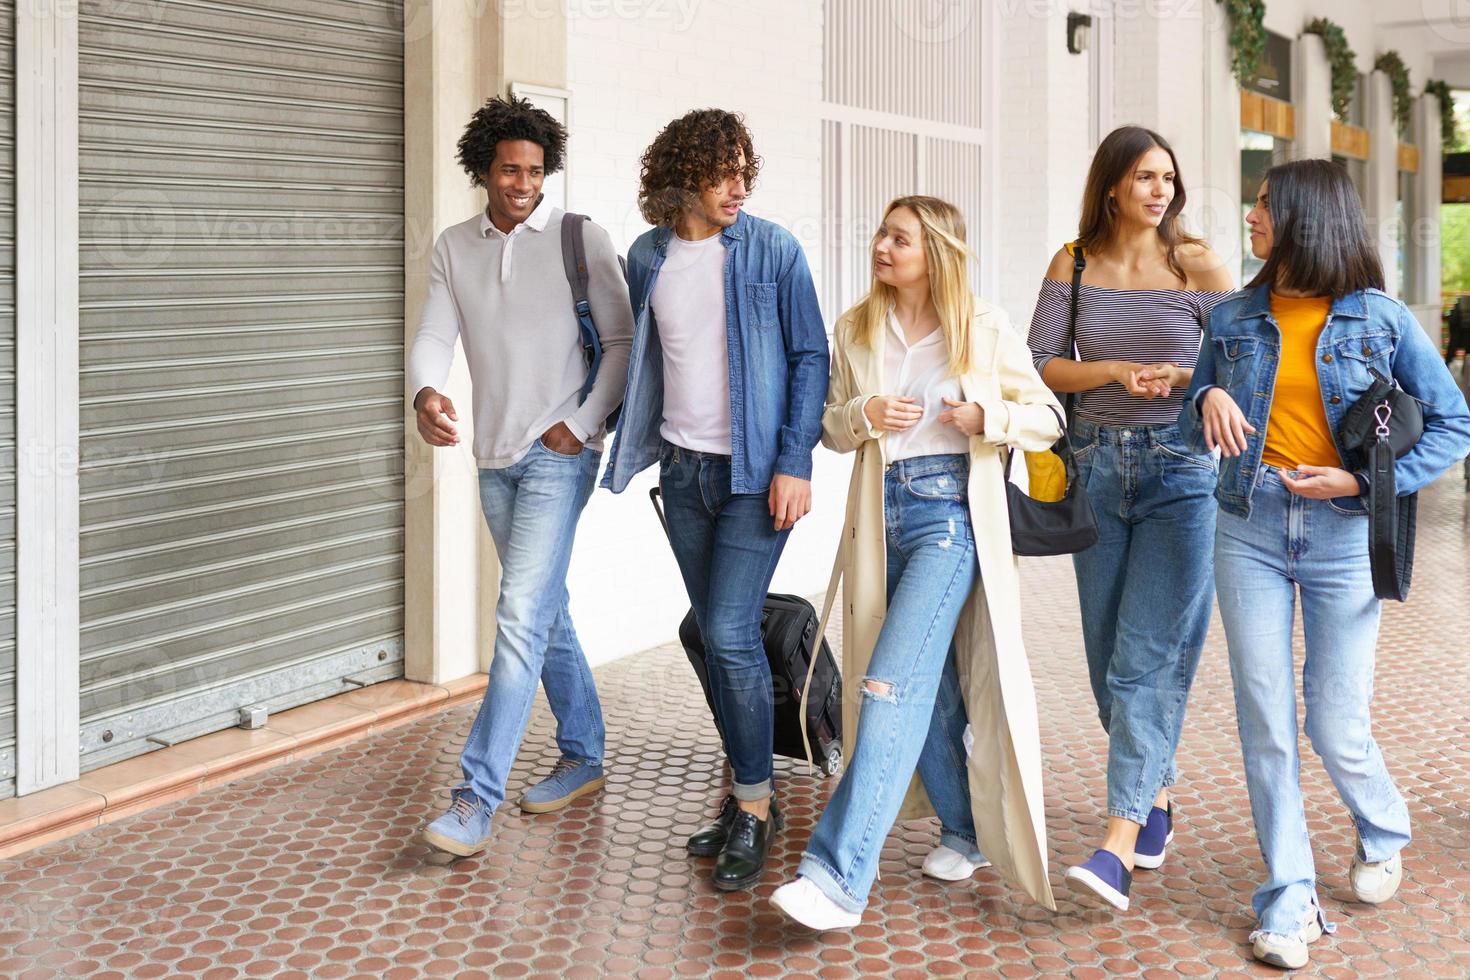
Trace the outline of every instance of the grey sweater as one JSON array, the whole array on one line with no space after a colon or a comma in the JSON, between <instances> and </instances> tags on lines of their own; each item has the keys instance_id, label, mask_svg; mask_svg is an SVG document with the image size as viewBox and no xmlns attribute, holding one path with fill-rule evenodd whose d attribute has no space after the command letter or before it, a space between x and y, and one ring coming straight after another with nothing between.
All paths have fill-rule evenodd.
<instances>
[{"instance_id":1,"label":"grey sweater","mask_svg":"<svg viewBox=\"0 0 1470 980\"><path fill-rule=\"evenodd\" d=\"M562 211L544 202L508 236L497 230L483 213L446 229L438 238L432 258L429 294L406 361L407 396L411 402L424 387L442 390L452 366L456 336L464 346L472 383L473 453L479 467L501 468L515 464L545 431L563 420L577 438L600 449L605 418L623 399L634 324L627 288L608 233L590 222L583 225L590 280L589 300L604 352L595 385L582 405L578 397L587 377L577 321L563 263L560 238Z\"/></svg>"}]
</instances>

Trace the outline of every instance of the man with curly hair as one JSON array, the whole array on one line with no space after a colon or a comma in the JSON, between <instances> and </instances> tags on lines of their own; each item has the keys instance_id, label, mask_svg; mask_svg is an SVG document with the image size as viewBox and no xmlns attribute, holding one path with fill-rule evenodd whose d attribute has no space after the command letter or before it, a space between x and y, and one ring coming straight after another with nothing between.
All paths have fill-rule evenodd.
<instances>
[{"instance_id":1,"label":"man with curly hair","mask_svg":"<svg viewBox=\"0 0 1470 980\"><path fill-rule=\"evenodd\" d=\"M560 759L547 777L524 793L518 803L524 812L550 812L603 787L604 726L594 682L569 614L566 576L577 522L594 486L608 415L622 402L633 324L626 284L609 235L589 222L582 225L589 280L587 298L604 353L590 387L577 314L563 258L562 213L542 197L543 180L562 167L567 132L552 116L524 100L495 97L475 113L458 144L461 165L488 197L485 210L439 235L432 257L429 295L409 353L406 374L420 435L431 446L457 446L456 411L443 390L459 339L468 360L473 393L474 451L482 507L501 565L496 637L487 691L460 759L464 781L451 790L452 806L423 832L426 843L463 857L484 849L529 717L539 677L556 718Z\"/></svg>"},{"instance_id":2,"label":"man with curly hair","mask_svg":"<svg viewBox=\"0 0 1470 980\"><path fill-rule=\"evenodd\" d=\"M801 248L789 231L742 211L760 167L749 131L737 114L709 108L689 113L666 126L643 155L639 202L644 218L655 227L635 241L628 256L629 287L637 318L624 413L603 483L620 493L637 473L657 461L670 538L706 650L710 694L732 772L732 789L715 821L688 840L689 853L716 857L712 884L726 892L748 887L760 879L774 833L782 826L772 787L773 714L771 676L760 633L764 598L790 528L811 509L811 453L819 438L828 377L828 346L812 279Z\"/></svg>"}]
</instances>

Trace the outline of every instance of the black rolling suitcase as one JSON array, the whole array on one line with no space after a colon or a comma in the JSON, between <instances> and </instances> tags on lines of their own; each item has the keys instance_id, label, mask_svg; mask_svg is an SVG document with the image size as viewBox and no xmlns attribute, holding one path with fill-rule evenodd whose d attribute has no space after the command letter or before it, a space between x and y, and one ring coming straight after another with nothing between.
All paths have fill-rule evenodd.
<instances>
[{"instance_id":1,"label":"black rolling suitcase","mask_svg":"<svg viewBox=\"0 0 1470 980\"><path fill-rule=\"evenodd\" d=\"M817 659L808 700L805 727L817 764L826 775L836 774L842 766L842 724L841 677L833 654L825 638L817 645L818 616L812 605L800 596L771 593L765 599L761 630L772 679L773 725L773 748L777 755L805 761L801 712L802 688L814 655ZM691 608L679 626L679 639L701 685L714 718L714 710L705 662L705 647ZM650 489L650 498L667 534L667 526L662 512L659 487Z\"/></svg>"}]
</instances>

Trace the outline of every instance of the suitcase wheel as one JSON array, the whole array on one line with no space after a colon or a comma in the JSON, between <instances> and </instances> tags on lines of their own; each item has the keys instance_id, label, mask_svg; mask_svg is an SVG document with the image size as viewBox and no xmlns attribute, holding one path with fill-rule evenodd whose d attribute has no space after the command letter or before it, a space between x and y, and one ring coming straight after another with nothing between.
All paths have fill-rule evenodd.
<instances>
[{"instance_id":1,"label":"suitcase wheel","mask_svg":"<svg viewBox=\"0 0 1470 980\"><path fill-rule=\"evenodd\" d=\"M828 750L822 764L822 770L828 776L835 776L842 770L842 756L840 747L834 746Z\"/></svg>"}]
</instances>

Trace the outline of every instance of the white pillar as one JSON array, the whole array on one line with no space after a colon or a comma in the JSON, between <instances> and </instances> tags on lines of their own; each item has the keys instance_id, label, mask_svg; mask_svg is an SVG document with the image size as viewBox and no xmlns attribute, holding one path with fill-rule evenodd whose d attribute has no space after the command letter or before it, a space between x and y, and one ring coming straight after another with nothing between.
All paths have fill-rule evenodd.
<instances>
[{"instance_id":1,"label":"white pillar","mask_svg":"<svg viewBox=\"0 0 1470 980\"><path fill-rule=\"evenodd\" d=\"M477 617L481 589L480 552L485 531L479 510L475 464L470 450L473 434L468 374L461 350L445 389L459 413L460 446L431 449L418 434L411 406L405 406L405 677L433 684L465 676L481 669ZM477 6L455 0L408 0L405 7L404 126L405 148L405 351L411 343L427 293L430 257L437 233L483 207L484 193L472 187L456 160L456 145L465 123L484 97L479 83Z\"/></svg>"},{"instance_id":2,"label":"white pillar","mask_svg":"<svg viewBox=\"0 0 1470 980\"><path fill-rule=\"evenodd\" d=\"M1330 159L1333 110L1331 96L1331 69L1323 39L1315 34L1301 34L1295 44L1295 66L1292 97L1295 111L1295 134L1292 146L1293 159Z\"/></svg>"},{"instance_id":3,"label":"white pillar","mask_svg":"<svg viewBox=\"0 0 1470 980\"><path fill-rule=\"evenodd\" d=\"M35 0L16 5L16 210L16 371L17 619L17 792L22 795L79 777L79 548L78 29L75 6L63 0Z\"/></svg>"},{"instance_id":4,"label":"white pillar","mask_svg":"<svg viewBox=\"0 0 1470 980\"><path fill-rule=\"evenodd\" d=\"M1412 128L1415 143L1419 151L1419 171L1415 180L1413 197L1409 204L1409 239L1413 254L1413 281L1406 286L1407 301L1414 304L1433 305L1437 319L1441 293L1441 263L1440 208L1442 200L1442 173L1440 103L1437 96L1425 94L1416 100Z\"/></svg>"},{"instance_id":5,"label":"white pillar","mask_svg":"<svg viewBox=\"0 0 1470 980\"><path fill-rule=\"evenodd\" d=\"M1396 212L1398 171L1397 162L1398 132L1392 106L1391 81L1383 71L1375 70L1369 74L1367 86L1367 124L1369 131L1370 155L1367 170L1367 183L1364 205L1369 231L1377 243L1389 294L1396 296L1400 295L1397 266L1397 233Z\"/></svg>"},{"instance_id":6,"label":"white pillar","mask_svg":"<svg viewBox=\"0 0 1470 980\"><path fill-rule=\"evenodd\" d=\"M1201 114L1203 179L1198 191L1190 190L1191 210L1196 217L1193 224L1223 259L1233 279L1238 281L1242 262L1242 220L1240 90L1230 68L1229 25L1222 6L1209 2L1205 7L1203 56L1201 60L1204 97Z\"/></svg>"},{"instance_id":7,"label":"white pillar","mask_svg":"<svg viewBox=\"0 0 1470 980\"><path fill-rule=\"evenodd\" d=\"M525 10L514 5L466 3L461 0L407 0L405 11L405 351L411 343L427 292L430 254L437 233L486 206L484 191L472 187L457 161L457 142L473 112L494 94L505 95L512 81L565 87L566 23L564 10L555 4ZM405 676L411 680L438 684L488 668L493 645L500 567L479 506L476 466L470 448L473 437L470 382L463 352L459 348L446 390L459 414L460 445L452 449L427 447L418 435L411 407L406 405Z\"/></svg>"}]
</instances>

